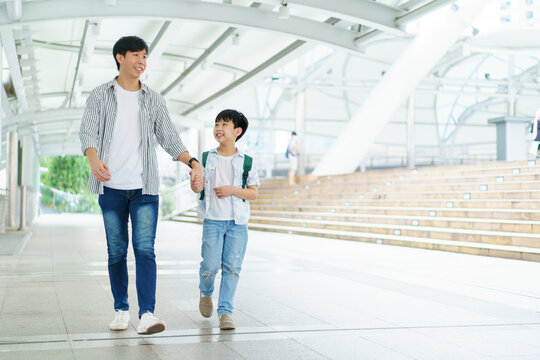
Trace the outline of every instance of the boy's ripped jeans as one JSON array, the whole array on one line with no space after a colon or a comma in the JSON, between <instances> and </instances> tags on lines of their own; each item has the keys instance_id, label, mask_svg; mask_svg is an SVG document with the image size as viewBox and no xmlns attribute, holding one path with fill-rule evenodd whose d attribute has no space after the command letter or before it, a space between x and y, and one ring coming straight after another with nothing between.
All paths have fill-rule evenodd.
<instances>
[{"instance_id":1,"label":"boy's ripped jeans","mask_svg":"<svg viewBox=\"0 0 540 360\"><path fill-rule=\"evenodd\" d=\"M211 296L214 291L214 283L217 272L221 269L222 275L219 293L219 298L217 311L219 316L224 313L232 314L234 297L236 290L243 260L245 254L248 236L248 232L247 225L235 225L234 220L212 220L204 219L203 234L201 255L203 259L200 265L200 284L199 288L204 296Z\"/></svg>"}]
</instances>

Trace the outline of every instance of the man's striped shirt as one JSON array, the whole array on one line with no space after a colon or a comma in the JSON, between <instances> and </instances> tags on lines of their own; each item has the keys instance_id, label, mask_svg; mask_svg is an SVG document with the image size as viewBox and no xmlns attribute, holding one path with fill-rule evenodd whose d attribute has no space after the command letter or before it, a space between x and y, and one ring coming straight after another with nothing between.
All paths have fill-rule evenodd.
<instances>
[{"instance_id":1,"label":"man's striped shirt","mask_svg":"<svg viewBox=\"0 0 540 360\"><path fill-rule=\"evenodd\" d=\"M154 138L176 161L179 155L187 150L180 138L172 122L163 97L145 85L141 83L141 90L139 99L142 146L143 185L142 194L148 194L157 195L159 188L159 176L156 151ZM88 148L95 148L100 159L107 164L110 157L115 155L109 153L116 118L117 102L114 87L116 79L99 86L92 91L87 100L79 133L83 155ZM96 179L91 172L87 188L90 192L103 195L103 184Z\"/></svg>"}]
</instances>

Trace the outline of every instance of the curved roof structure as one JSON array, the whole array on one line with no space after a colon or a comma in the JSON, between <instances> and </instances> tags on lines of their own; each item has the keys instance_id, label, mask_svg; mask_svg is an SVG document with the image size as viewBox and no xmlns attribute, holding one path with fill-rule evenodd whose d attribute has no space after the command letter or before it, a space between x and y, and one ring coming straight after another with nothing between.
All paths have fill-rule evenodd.
<instances>
[{"instance_id":1,"label":"curved roof structure","mask_svg":"<svg viewBox=\"0 0 540 360\"><path fill-rule=\"evenodd\" d=\"M0 33L3 51L2 130L33 135L39 156L79 154L78 130L87 94L95 87L117 75L111 48L120 36L136 35L145 39L150 47L147 71L141 79L165 97L178 129L201 128L223 107L236 107L250 118L250 128L262 131L294 130L297 116L297 93L305 95L305 151L315 154L325 152L362 108L365 101L426 27L423 23L446 11L463 23L464 32L434 60L434 66L424 67L421 80L407 95L414 98L415 140L419 157L450 157L462 154L491 157L495 152L495 129L486 120L512 112L516 115L533 115L538 103L538 59L539 5L530 0L485 1L469 24L459 16L467 1L429 0L334 0L330 1L302 0L281 1L213 0L17 0L0 3ZM408 139L406 133L407 103L402 101L373 139L364 158L404 158ZM273 152L277 145L254 130L245 141L256 149ZM426 53L438 43L443 33L432 33Z\"/></svg>"}]
</instances>

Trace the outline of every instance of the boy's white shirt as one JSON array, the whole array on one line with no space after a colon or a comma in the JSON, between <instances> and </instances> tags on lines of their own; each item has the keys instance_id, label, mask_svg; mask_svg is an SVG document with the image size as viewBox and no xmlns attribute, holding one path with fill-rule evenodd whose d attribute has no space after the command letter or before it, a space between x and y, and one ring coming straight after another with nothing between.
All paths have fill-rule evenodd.
<instances>
[{"instance_id":1,"label":"boy's white shirt","mask_svg":"<svg viewBox=\"0 0 540 360\"><path fill-rule=\"evenodd\" d=\"M107 164L111 174L111 180L103 183L105 186L116 189L125 190L138 189L143 187L143 183L142 176L143 172L142 159L142 143L139 102L140 90L136 91L130 91L123 89L116 81L114 85L117 102L117 114L110 146L110 152L115 156L111 156Z\"/></svg>"},{"instance_id":2,"label":"boy's white shirt","mask_svg":"<svg viewBox=\"0 0 540 360\"><path fill-rule=\"evenodd\" d=\"M218 154L216 169L211 179L209 179L210 189L208 195L209 207L206 218L213 220L234 220L233 200L231 195L220 199L219 199L213 189L216 187L222 186L233 185L234 177L234 171L232 161L234 155L226 157Z\"/></svg>"},{"instance_id":3,"label":"boy's white shirt","mask_svg":"<svg viewBox=\"0 0 540 360\"><path fill-rule=\"evenodd\" d=\"M203 201L199 201L199 213L204 219L208 219L208 213L211 202L208 199L208 194L213 190L211 180L216 170L217 162L219 154L216 148L209 151L203 173L205 181L204 186L205 197ZM234 218L235 224L242 225L248 225L250 210L249 200L244 201L240 198L236 196L231 196L232 200ZM239 148L233 156L231 161L234 174L233 183L232 185L239 188L242 188L242 179L244 159L244 153ZM253 163L247 179L246 186L259 186L259 178L257 173L256 162L253 158Z\"/></svg>"}]
</instances>

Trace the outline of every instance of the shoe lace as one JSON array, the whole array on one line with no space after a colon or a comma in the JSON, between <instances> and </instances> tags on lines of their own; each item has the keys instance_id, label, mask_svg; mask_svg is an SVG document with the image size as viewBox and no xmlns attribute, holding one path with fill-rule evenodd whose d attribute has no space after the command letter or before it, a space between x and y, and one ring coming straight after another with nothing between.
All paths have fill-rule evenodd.
<instances>
[{"instance_id":1,"label":"shoe lace","mask_svg":"<svg viewBox=\"0 0 540 360\"><path fill-rule=\"evenodd\" d=\"M127 313L125 313L121 311L117 311L113 320L114 325L115 324L118 324L125 321L127 318Z\"/></svg>"},{"instance_id":2,"label":"shoe lace","mask_svg":"<svg viewBox=\"0 0 540 360\"><path fill-rule=\"evenodd\" d=\"M155 314L149 313L151 312L147 312L145 313L141 316L141 320L150 321L157 319L154 315Z\"/></svg>"}]
</instances>

